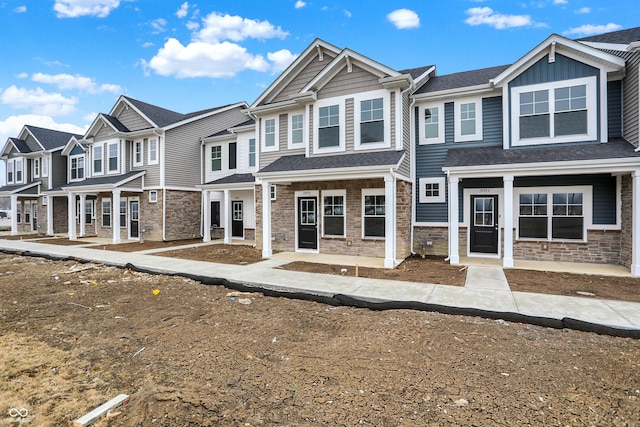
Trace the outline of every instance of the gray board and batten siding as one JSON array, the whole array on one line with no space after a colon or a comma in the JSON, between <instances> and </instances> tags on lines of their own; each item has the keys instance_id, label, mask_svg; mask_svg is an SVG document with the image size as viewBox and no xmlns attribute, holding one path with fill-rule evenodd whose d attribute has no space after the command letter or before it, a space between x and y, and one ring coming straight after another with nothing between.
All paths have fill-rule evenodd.
<instances>
[{"instance_id":1,"label":"gray board and batten siding","mask_svg":"<svg viewBox=\"0 0 640 427\"><path fill-rule=\"evenodd\" d=\"M416 127L414 131L416 136L416 188L419 189L419 178L426 177L444 177L445 175L442 170L449 148L502 146L503 135L502 120L502 96L482 98L482 117L483 137L482 141L464 142L454 142L454 102L445 103L444 110L445 143L419 145L419 127L422 123L419 119L418 106L414 110ZM416 222L448 222L448 212L447 203L419 203L419 192L416 190ZM448 189L445 185L446 193L446 200L448 200Z\"/></svg>"},{"instance_id":2,"label":"gray board and batten siding","mask_svg":"<svg viewBox=\"0 0 640 427\"><path fill-rule=\"evenodd\" d=\"M169 187L192 187L200 184L201 156L201 146L200 139L245 122L248 117L242 112L243 106L235 108L196 120L166 131L164 144L165 166L165 185ZM145 186L156 185L148 182L148 177L145 177Z\"/></svg>"},{"instance_id":3,"label":"gray board and batten siding","mask_svg":"<svg viewBox=\"0 0 640 427\"><path fill-rule=\"evenodd\" d=\"M596 76L596 87L599 88L600 78L600 73L598 69L560 54L556 54L554 62L549 63L548 53L508 83L509 89L515 87L545 83ZM513 99L509 99L509 115L508 119L511 127L511 111L515 108L519 108L518 100ZM598 107L596 125L597 135L600 135L600 110ZM600 97L599 89L597 92L597 105L599 105ZM509 146L512 146L511 136L509 136ZM510 89L507 96L511 97Z\"/></svg>"}]
</instances>

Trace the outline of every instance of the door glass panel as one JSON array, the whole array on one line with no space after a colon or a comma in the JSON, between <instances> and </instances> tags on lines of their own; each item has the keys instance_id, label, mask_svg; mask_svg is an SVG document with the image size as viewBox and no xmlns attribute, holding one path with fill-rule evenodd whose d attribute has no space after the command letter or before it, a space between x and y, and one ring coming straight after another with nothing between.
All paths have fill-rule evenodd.
<instances>
[{"instance_id":1,"label":"door glass panel","mask_svg":"<svg viewBox=\"0 0 640 427\"><path fill-rule=\"evenodd\" d=\"M475 208L474 215L474 226L485 226L489 227L494 225L494 213L493 198L476 198L474 204Z\"/></svg>"},{"instance_id":2,"label":"door glass panel","mask_svg":"<svg viewBox=\"0 0 640 427\"><path fill-rule=\"evenodd\" d=\"M316 225L315 200L313 199L309 199L307 200L302 200L300 204L300 225Z\"/></svg>"},{"instance_id":3,"label":"door glass panel","mask_svg":"<svg viewBox=\"0 0 640 427\"><path fill-rule=\"evenodd\" d=\"M240 202L233 202L233 220L238 221L243 221L242 203Z\"/></svg>"}]
</instances>

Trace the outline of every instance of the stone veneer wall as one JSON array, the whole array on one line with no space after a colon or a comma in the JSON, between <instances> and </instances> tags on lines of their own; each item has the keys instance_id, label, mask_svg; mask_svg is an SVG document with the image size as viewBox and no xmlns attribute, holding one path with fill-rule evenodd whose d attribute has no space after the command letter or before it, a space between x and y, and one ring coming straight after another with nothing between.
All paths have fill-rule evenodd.
<instances>
[{"instance_id":1,"label":"stone veneer wall","mask_svg":"<svg viewBox=\"0 0 640 427\"><path fill-rule=\"evenodd\" d=\"M628 268L631 268L632 258L632 197L633 183L630 175L625 175L621 177L621 221L620 244L620 264Z\"/></svg>"},{"instance_id":2,"label":"stone veneer wall","mask_svg":"<svg viewBox=\"0 0 640 427\"><path fill-rule=\"evenodd\" d=\"M272 235L276 237L272 242L272 251L295 251L296 247L295 236L296 219L295 214L295 192L300 191L346 190L346 230L345 237L322 237L322 221L319 222L320 233L319 244L319 253L325 253L358 256L385 257L385 244L384 239L362 238L362 189L369 188L385 188L383 179L353 180L319 182L295 183L288 185L278 185L276 189L276 200L271 201L272 223ZM397 202L396 206L397 220L397 257L401 259L410 254L411 210L409 203L411 199L411 184L398 180L396 190ZM262 186L256 186L256 229L255 234L257 247L262 248ZM318 199L318 210L321 218L322 200Z\"/></svg>"},{"instance_id":3,"label":"stone veneer wall","mask_svg":"<svg viewBox=\"0 0 640 427\"><path fill-rule=\"evenodd\" d=\"M201 226L202 198L201 192L197 191L188 191L166 190L166 226L165 237L167 241L186 239L197 238L202 236ZM162 209L161 198L161 191L158 191L158 196L157 209ZM148 194L145 192L146 197L145 202L148 202ZM151 205L147 203L144 207Z\"/></svg>"}]
</instances>

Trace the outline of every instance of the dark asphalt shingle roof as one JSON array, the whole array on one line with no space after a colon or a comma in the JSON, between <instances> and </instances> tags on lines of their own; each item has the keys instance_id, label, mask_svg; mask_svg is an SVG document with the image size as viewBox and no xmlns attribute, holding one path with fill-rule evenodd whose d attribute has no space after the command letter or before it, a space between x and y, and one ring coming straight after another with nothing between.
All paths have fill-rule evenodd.
<instances>
[{"instance_id":1,"label":"dark asphalt shingle roof","mask_svg":"<svg viewBox=\"0 0 640 427\"><path fill-rule=\"evenodd\" d=\"M24 189L33 187L36 183L30 182L32 183L22 184L8 185L0 187L0 194L6 194L15 193L16 191Z\"/></svg>"},{"instance_id":2,"label":"dark asphalt shingle roof","mask_svg":"<svg viewBox=\"0 0 640 427\"><path fill-rule=\"evenodd\" d=\"M80 140L83 136L82 135L49 129L28 125L26 127L44 148L46 150L50 150L64 147L73 136Z\"/></svg>"},{"instance_id":3,"label":"dark asphalt shingle roof","mask_svg":"<svg viewBox=\"0 0 640 427\"><path fill-rule=\"evenodd\" d=\"M454 167L475 166L488 165L486 166L513 164L597 160L604 159L637 158L640 166L640 153L634 151L635 147L622 138L616 138L606 143L579 143L538 147L514 148L506 150L501 147L449 148L444 165L445 168Z\"/></svg>"},{"instance_id":4,"label":"dark asphalt shingle roof","mask_svg":"<svg viewBox=\"0 0 640 427\"><path fill-rule=\"evenodd\" d=\"M255 178L253 174L249 173L242 174L235 174L224 177L207 183L204 185L213 185L232 184L251 183L255 182Z\"/></svg>"},{"instance_id":5,"label":"dark asphalt shingle roof","mask_svg":"<svg viewBox=\"0 0 640 427\"><path fill-rule=\"evenodd\" d=\"M63 186L63 188L76 187L94 186L98 186L118 183L139 174L145 171L133 171L125 174L109 176L90 178L80 181L69 183Z\"/></svg>"},{"instance_id":6,"label":"dark asphalt shingle roof","mask_svg":"<svg viewBox=\"0 0 640 427\"><path fill-rule=\"evenodd\" d=\"M185 116L184 114L179 113L150 104L125 96L123 97L132 104L159 127L163 127L179 121L184 120Z\"/></svg>"},{"instance_id":7,"label":"dark asphalt shingle roof","mask_svg":"<svg viewBox=\"0 0 640 427\"><path fill-rule=\"evenodd\" d=\"M418 77L420 76L428 70L434 66L432 65L427 65L429 66L425 66L414 68L402 70L399 71L400 74L409 74L414 80Z\"/></svg>"},{"instance_id":8,"label":"dark asphalt shingle roof","mask_svg":"<svg viewBox=\"0 0 640 427\"><path fill-rule=\"evenodd\" d=\"M432 77L419 89L415 92L416 94L441 91L451 89L474 86L484 84L488 84L490 81L511 65L503 65L499 66L444 75Z\"/></svg>"},{"instance_id":9,"label":"dark asphalt shingle roof","mask_svg":"<svg viewBox=\"0 0 640 427\"><path fill-rule=\"evenodd\" d=\"M232 135L231 129L255 124L255 120L251 119L248 120L239 124L235 125L228 129L224 129L215 133L211 135L207 136L207 138L219 136L230 135Z\"/></svg>"},{"instance_id":10,"label":"dark asphalt shingle roof","mask_svg":"<svg viewBox=\"0 0 640 427\"><path fill-rule=\"evenodd\" d=\"M285 156L279 158L259 171L259 173L266 173L296 171L315 170L357 167L378 166L396 166L401 160L403 155L403 151L382 151L380 152L343 154L327 156L307 157L303 154L299 155Z\"/></svg>"},{"instance_id":11,"label":"dark asphalt shingle roof","mask_svg":"<svg viewBox=\"0 0 640 427\"><path fill-rule=\"evenodd\" d=\"M640 41L640 27L633 28L592 36L576 39L578 41L597 42L602 43L627 44L636 41Z\"/></svg>"},{"instance_id":12,"label":"dark asphalt shingle roof","mask_svg":"<svg viewBox=\"0 0 640 427\"><path fill-rule=\"evenodd\" d=\"M27 153L31 152L31 149L30 149L25 141L17 138L10 137L9 139L20 153Z\"/></svg>"},{"instance_id":13,"label":"dark asphalt shingle roof","mask_svg":"<svg viewBox=\"0 0 640 427\"><path fill-rule=\"evenodd\" d=\"M102 114L102 115L106 120L110 122L115 129L121 132L129 132L129 130L125 125L120 122L120 120L114 117L107 114Z\"/></svg>"}]
</instances>

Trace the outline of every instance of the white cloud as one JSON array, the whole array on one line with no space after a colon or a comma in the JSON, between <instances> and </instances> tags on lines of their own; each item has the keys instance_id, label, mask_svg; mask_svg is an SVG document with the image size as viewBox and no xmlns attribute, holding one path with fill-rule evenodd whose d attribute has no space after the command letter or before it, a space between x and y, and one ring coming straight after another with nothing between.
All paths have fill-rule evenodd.
<instances>
[{"instance_id":1,"label":"white cloud","mask_svg":"<svg viewBox=\"0 0 640 427\"><path fill-rule=\"evenodd\" d=\"M298 55L292 54L288 49L283 49L276 52L268 53L267 56L268 60L272 62L272 72L276 73L280 72L284 70L296 59Z\"/></svg>"},{"instance_id":2,"label":"white cloud","mask_svg":"<svg viewBox=\"0 0 640 427\"><path fill-rule=\"evenodd\" d=\"M108 16L110 12L120 6L120 0L56 0L53 8L59 18L74 18L84 16L95 16L101 18Z\"/></svg>"},{"instance_id":3,"label":"white cloud","mask_svg":"<svg viewBox=\"0 0 640 427\"><path fill-rule=\"evenodd\" d=\"M23 13L27 12L27 7L23 5L15 8L14 11L16 13Z\"/></svg>"},{"instance_id":4,"label":"white cloud","mask_svg":"<svg viewBox=\"0 0 640 427\"><path fill-rule=\"evenodd\" d=\"M553 0L553 4L556 5L563 5L568 3L568 0Z\"/></svg>"},{"instance_id":5,"label":"white cloud","mask_svg":"<svg viewBox=\"0 0 640 427\"><path fill-rule=\"evenodd\" d=\"M242 41L248 38L253 38L263 40L274 38L284 39L289 33L273 25L268 21L260 21L227 14L224 15L214 12L203 18L203 27L199 32L194 35L194 40L209 43L217 43L223 40L230 40L236 42Z\"/></svg>"},{"instance_id":6,"label":"white cloud","mask_svg":"<svg viewBox=\"0 0 640 427\"><path fill-rule=\"evenodd\" d=\"M237 44L228 42L215 43L193 42L184 47L176 38L170 38L150 61L143 61L144 66L150 68L159 74L166 76L172 75L179 78L196 77L231 77L242 70L249 69L260 71L265 71L269 69L269 63L260 55L250 55L245 48Z\"/></svg>"},{"instance_id":7,"label":"white cloud","mask_svg":"<svg viewBox=\"0 0 640 427\"><path fill-rule=\"evenodd\" d=\"M27 78L29 77L28 73L24 72L23 72L16 75L16 78L21 79Z\"/></svg>"},{"instance_id":8,"label":"white cloud","mask_svg":"<svg viewBox=\"0 0 640 427\"><path fill-rule=\"evenodd\" d=\"M399 9L392 12L387 15L387 19L398 29L403 29L416 28L420 26L420 19L416 12L408 9Z\"/></svg>"},{"instance_id":9,"label":"white cloud","mask_svg":"<svg viewBox=\"0 0 640 427\"><path fill-rule=\"evenodd\" d=\"M77 89L92 94L98 94L106 92L111 92L117 94L121 93L122 89L119 85L111 84L103 84L99 85L91 78L79 75L61 74L52 75L41 73L34 73L31 78L34 82L50 84L56 85L61 90Z\"/></svg>"},{"instance_id":10,"label":"white cloud","mask_svg":"<svg viewBox=\"0 0 640 427\"><path fill-rule=\"evenodd\" d=\"M146 42L142 44L142 47L145 48L151 47L155 45L154 43L150 42Z\"/></svg>"},{"instance_id":11,"label":"white cloud","mask_svg":"<svg viewBox=\"0 0 640 427\"><path fill-rule=\"evenodd\" d=\"M186 27L191 31L193 32L197 31L200 27L200 23L194 21L190 21L186 23Z\"/></svg>"},{"instance_id":12,"label":"white cloud","mask_svg":"<svg viewBox=\"0 0 640 427\"><path fill-rule=\"evenodd\" d=\"M589 14L591 12L591 8L589 7L583 7L575 11L576 14Z\"/></svg>"},{"instance_id":13,"label":"white cloud","mask_svg":"<svg viewBox=\"0 0 640 427\"><path fill-rule=\"evenodd\" d=\"M586 36L605 33L614 31L618 30L622 28L622 26L617 24L609 23L605 25L592 25L588 24L580 26L581 27L572 28L564 32L563 34L568 35L573 35Z\"/></svg>"},{"instance_id":14,"label":"white cloud","mask_svg":"<svg viewBox=\"0 0 640 427\"><path fill-rule=\"evenodd\" d=\"M299 0L297 0L295 4L295 8L298 9L303 8L307 5L305 1Z\"/></svg>"},{"instance_id":15,"label":"white cloud","mask_svg":"<svg viewBox=\"0 0 640 427\"><path fill-rule=\"evenodd\" d=\"M48 93L39 87L35 89L18 88L14 84L3 91L0 97L0 102L17 109L30 109L35 114L39 114L51 116L58 116L70 114L75 111L78 100L76 97L68 98L58 93Z\"/></svg>"},{"instance_id":16,"label":"white cloud","mask_svg":"<svg viewBox=\"0 0 640 427\"><path fill-rule=\"evenodd\" d=\"M95 112L89 112L91 113L87 113L83 118L86 122L93 122L97 116L99 114Z\"/></svg>"},{"instance_id":17,"label":"white cloud","mask_svg":"<svg viewBox=\"0 0 640 427\"><path fill-rule=\"evenodd\" d=\"M471 26L484 25L482 24L488 25L497 29L503 29L516 27L529 26L534 24L529 15L506 15L494 12L490 7L475 7L467 10L466 13L470 16L464 21Z\"/></svg>"},{"instance_id":18,"label":"white cloud","mask_svg":"<svg viewBox=\"0 0 640 427\"><path fill-rule=\"evenodd\" d=\"M163 32L167 31L166 30L167 21L166 20L162 18L157 18L159 19L152 20L150 24L154 30L155 34Z\"/></svg>"},{"instance_id":19,"label":"white cloud","mask_svg":"<svg viewBox=\"0 0 640 427\"><path fill-rule=\"evenodd\" d=\"M350 18L352 17L352 13L348 10L344 9L343 12L346 17Z\"/></svg>"},{"instance_id":20,"label":"white cloud","mask_svg":"<svg viewBox=\"0 0 640 427\"><path fill-rule=\"evenodd\" d=\"M189 6L188 2L184 2L175 14L177 17L182 19L183 18L187 16L189 8Z\"/></svg>"}]
</instances>

